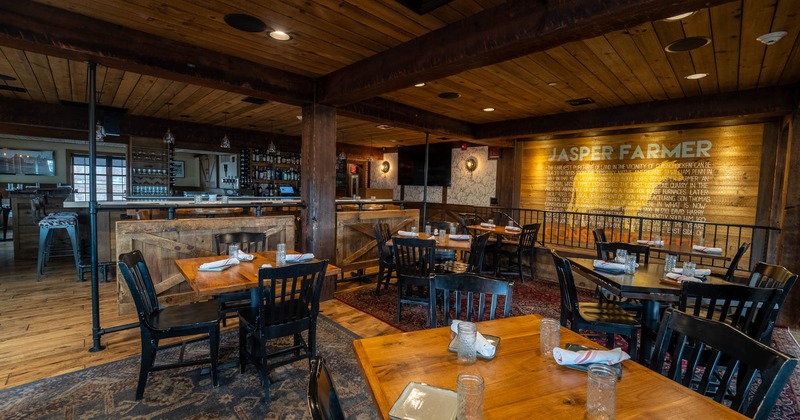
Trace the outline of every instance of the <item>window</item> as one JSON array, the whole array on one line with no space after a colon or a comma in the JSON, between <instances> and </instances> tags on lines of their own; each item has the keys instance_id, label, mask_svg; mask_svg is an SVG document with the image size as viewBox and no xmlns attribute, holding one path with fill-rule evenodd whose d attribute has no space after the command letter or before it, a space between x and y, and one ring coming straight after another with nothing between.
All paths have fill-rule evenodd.
<instances>
[{"instance_id":1,"label":"window","mask_svg":"<svg viewBox=\"0 0 800 420\"><path fill-rule=\"evenodd\" d=\"M122 200L127 190L126 169L126 161L124 157L114 156L96 156L96 178L97 200ZM89 175L90 171L90 159L88 155L72 155L72 182L75 189L75 201L89 201L90 179Z\"/></svg>"}]
</instances>

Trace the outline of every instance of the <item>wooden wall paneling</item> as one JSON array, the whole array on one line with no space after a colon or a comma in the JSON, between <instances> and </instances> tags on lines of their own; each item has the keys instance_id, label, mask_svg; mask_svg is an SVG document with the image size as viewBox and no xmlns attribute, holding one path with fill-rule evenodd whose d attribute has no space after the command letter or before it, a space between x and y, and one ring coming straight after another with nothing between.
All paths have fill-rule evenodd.
<instances>
[{"instance_id":1,"label":"wooden wall paneling","mask_svg":"<svg viewBox=\"0 0 800 420\"><path fill-rule=\"evenodd\" d=\"M800 175L800 171L795 169L786 171L785 176L786 181L784 190L783 211L783 220L779 251L780 255L779 264L783 265L793 273L800 273L800 225ZM800 168L800 105L796 104L796 111L791 118L787 118L788 128L787 136L788 140L786 160L787 168ZM778 316L777 324L793 327L800 325L800 289L795 285Z\"/></svg>"},{"instance_id":2,"label":"wooden wall paneling","mask_svg":"<svg viewBox=\"0 0 800 420\"><path fill-rule=\"evenodd\" d=\"M514 207L514 190L513 186L515 182L516 169L515 160L515 148L505 148L501 150L501 156L497 161L496 191L497 205L502 208L509 208Z\"/></svg>"},{"instance_id":3,"label":"wooden wall paneling","mask_svg":"<svg viewBox=\"0 0 800 420\"><path fill-rule=\"evenodd\" d=\"M775 123L765 124L764 130L760 174L758 203L756 209L756 224L760 225L777 227L781 225L782 215L782 200L786 159L786 148L788 140L788 134L782 135L783 130L777 122ZM766 260L760 249L751 249L751 258L756 262ZM775 248L767 250L767 255L777 255L777 243L772 242L768 245ZM758 243L766 239L762 233L754 237L754 242Z\"/></svg>"},{"instance_id":4,"label":"wooden wall paneling","mask_svg":"<svg viewBox=\"0 0 800 420\"><path fill-rule=\"evenodd\" d=\"M345 211L336 213L336 250L335 265L340 267L345 272L377 266L378 262L378 254L373 226L377 223L388 223L393 236L400 230L410 231L412 226L419 226L420 211L416 209L407 209L405 210L358 211Z\"/></svg>"},{"instance_id":5,"label":"wooden wall paneling","mask_svg":"<svg viewBox=\"0 0 800 420\"><path fill-rule=\"evenodd\" d=\"M336 166L336 110L331 107L314 104L303 107L301 162L303 170L301 181L301 196L306 205L301 211L301 247L304 252L313 252L318 258L333 260L336 256L337 243L335 241L336 235L335 186Z\"/></svg>"},{"instance_id":6,"label":"wooden wall paneling","mask_svg":"<svg viewBox=\"0 0 800 420\"><path fill-rule=\"evenodd\" d=\"M295 240L294 216L275 216L273 217L245 217L202 219L151 220L143 221L117 221L116 226L116 253L120 254L139 249L143 254L156 286L162 292L159 296L159 303L168 305L188 302L198 299L197 294L184 282L174 277L180 273L173 261L177 259L215 255L213 234L244 231L257 232L271 232L273 237L278 231L282 233L285 243L293 244ZM122 278L118 275L117 279L118 301L120 314L134 310L134 305ZM158 285L163 281L166 285Z\"/></svg>"}]
</instances>

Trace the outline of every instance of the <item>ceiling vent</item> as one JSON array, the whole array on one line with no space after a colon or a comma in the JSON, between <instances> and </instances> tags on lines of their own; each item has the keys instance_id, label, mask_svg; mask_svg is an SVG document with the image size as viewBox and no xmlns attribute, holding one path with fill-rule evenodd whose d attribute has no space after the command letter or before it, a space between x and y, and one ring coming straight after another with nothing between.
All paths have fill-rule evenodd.
<instances>
[{"instance_id":1,"label":"ceiling vent","mask_svg":"<svg viewBox=\"0 0 800 420\"><path fill-rule=\"evenodd\" d=\"M228 14L224 16L224 21L230 26L241 31L254 33L266 31L266 24L258 18L251 15L243 14Z\"/></svg>"},{"instance_id":2,"label":"ceiling vent","mask_svg":"<svg viewBox=\"0 0 800 420\"><path fill-rule=\"evenodd\" d=\"M265 99L248 96L244 98L243 97L242 102L247 102L252 104L261 105L268 103L269 101Z\"/></svg>"},{"instance_id":3,"label":"ceiling vent","mask_svg":"<svg viewBox=\"0 0 800 420\"><path fill-rule=\"evenodd\" d=\"M591 104L596 102L591 98L589 97L583 97L585 98L571 99L565 102L573 106L578 106Z\"/></svg>"},{"instance_id":4,"label":"ceiling vent","mask_svg":"<svg viewBox=\"0 0 800 420\"><path fill-rule=\"evenodd\" d=\"M665 47L665 51L672 53L685 52L700 48L704 46L709 44L711 40L707 37L691 37L677 40L669 44Z\"/></svg>"},{"instance_id":5,"label":"ceiling vent","mask_svg":"<svg viewBox=\"0 0 800 420\"><path fill-rule=\"evenodd\" d=\"M27 91L25 88L13 86L4 85L0 85L0 90L2 90L20 93L26 93Z\"/></svg>"},{"instance_id":6,"label":"ceiling vent","mask_svg":"<svg viewBox=\"0 0 800 420\"><path fill-rule=\"evenodd\" d=\"M420 15L423 15L439 7L451 2L453 0L398 0L396 1L409 9Z\"/></svg>"}]
</instances>

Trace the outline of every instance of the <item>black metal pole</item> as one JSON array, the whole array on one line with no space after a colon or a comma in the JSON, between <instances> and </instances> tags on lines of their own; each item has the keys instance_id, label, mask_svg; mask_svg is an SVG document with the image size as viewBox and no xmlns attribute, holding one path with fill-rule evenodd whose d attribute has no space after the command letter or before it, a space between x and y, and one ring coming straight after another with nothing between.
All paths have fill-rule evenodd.
<instances>
[{"instance_id":1,"label":"black metal pole","mask_svg":"<svg viewBox=\"0 0 800 420\"><path fill-rule=\"evenodd\" d=\"M427 222L426 207L427 209L427 194L428 178L429 156L429 132L426 132L425 143L425 149L424 172L423 195L423 208L422 223L424 226Z\"/></svg>"},{"instance_id":2,"label":"black metal pole","mask_svg":"<svg viewBox=\"0 0 800 420\"><path fill-rule=\"evenodd\" d=\"M89 202L90 229L91 277L92 323L93 347L88 351L95 352L103 350L100 339L102 334L100 326L99 307L98 263L97 234L96 163L96 63L87 62L88 101L89 107L88 120L90 173Z\"/></svg>"}]
</instances>

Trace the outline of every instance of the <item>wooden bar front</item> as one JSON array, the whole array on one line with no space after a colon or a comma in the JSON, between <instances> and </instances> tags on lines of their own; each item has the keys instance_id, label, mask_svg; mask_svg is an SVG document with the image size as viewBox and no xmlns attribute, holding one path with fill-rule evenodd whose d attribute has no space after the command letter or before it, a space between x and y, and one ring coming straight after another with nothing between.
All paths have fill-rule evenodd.
<instances>
[{"instance_id":1,"label":"wooden bar front","mask_svg":"<svg viewBox=\"0 0 800 420\"><path fill-rule=\"evenodd\" d=\"M344 272L378 266L378 251L373 226L377 223L388 223L393 234L400 230L411 230L411 226L419 226L419 209L407 210L357 211L345 211L337 212L336 239L336 263Z\"/></svg>"}]
</instances>

